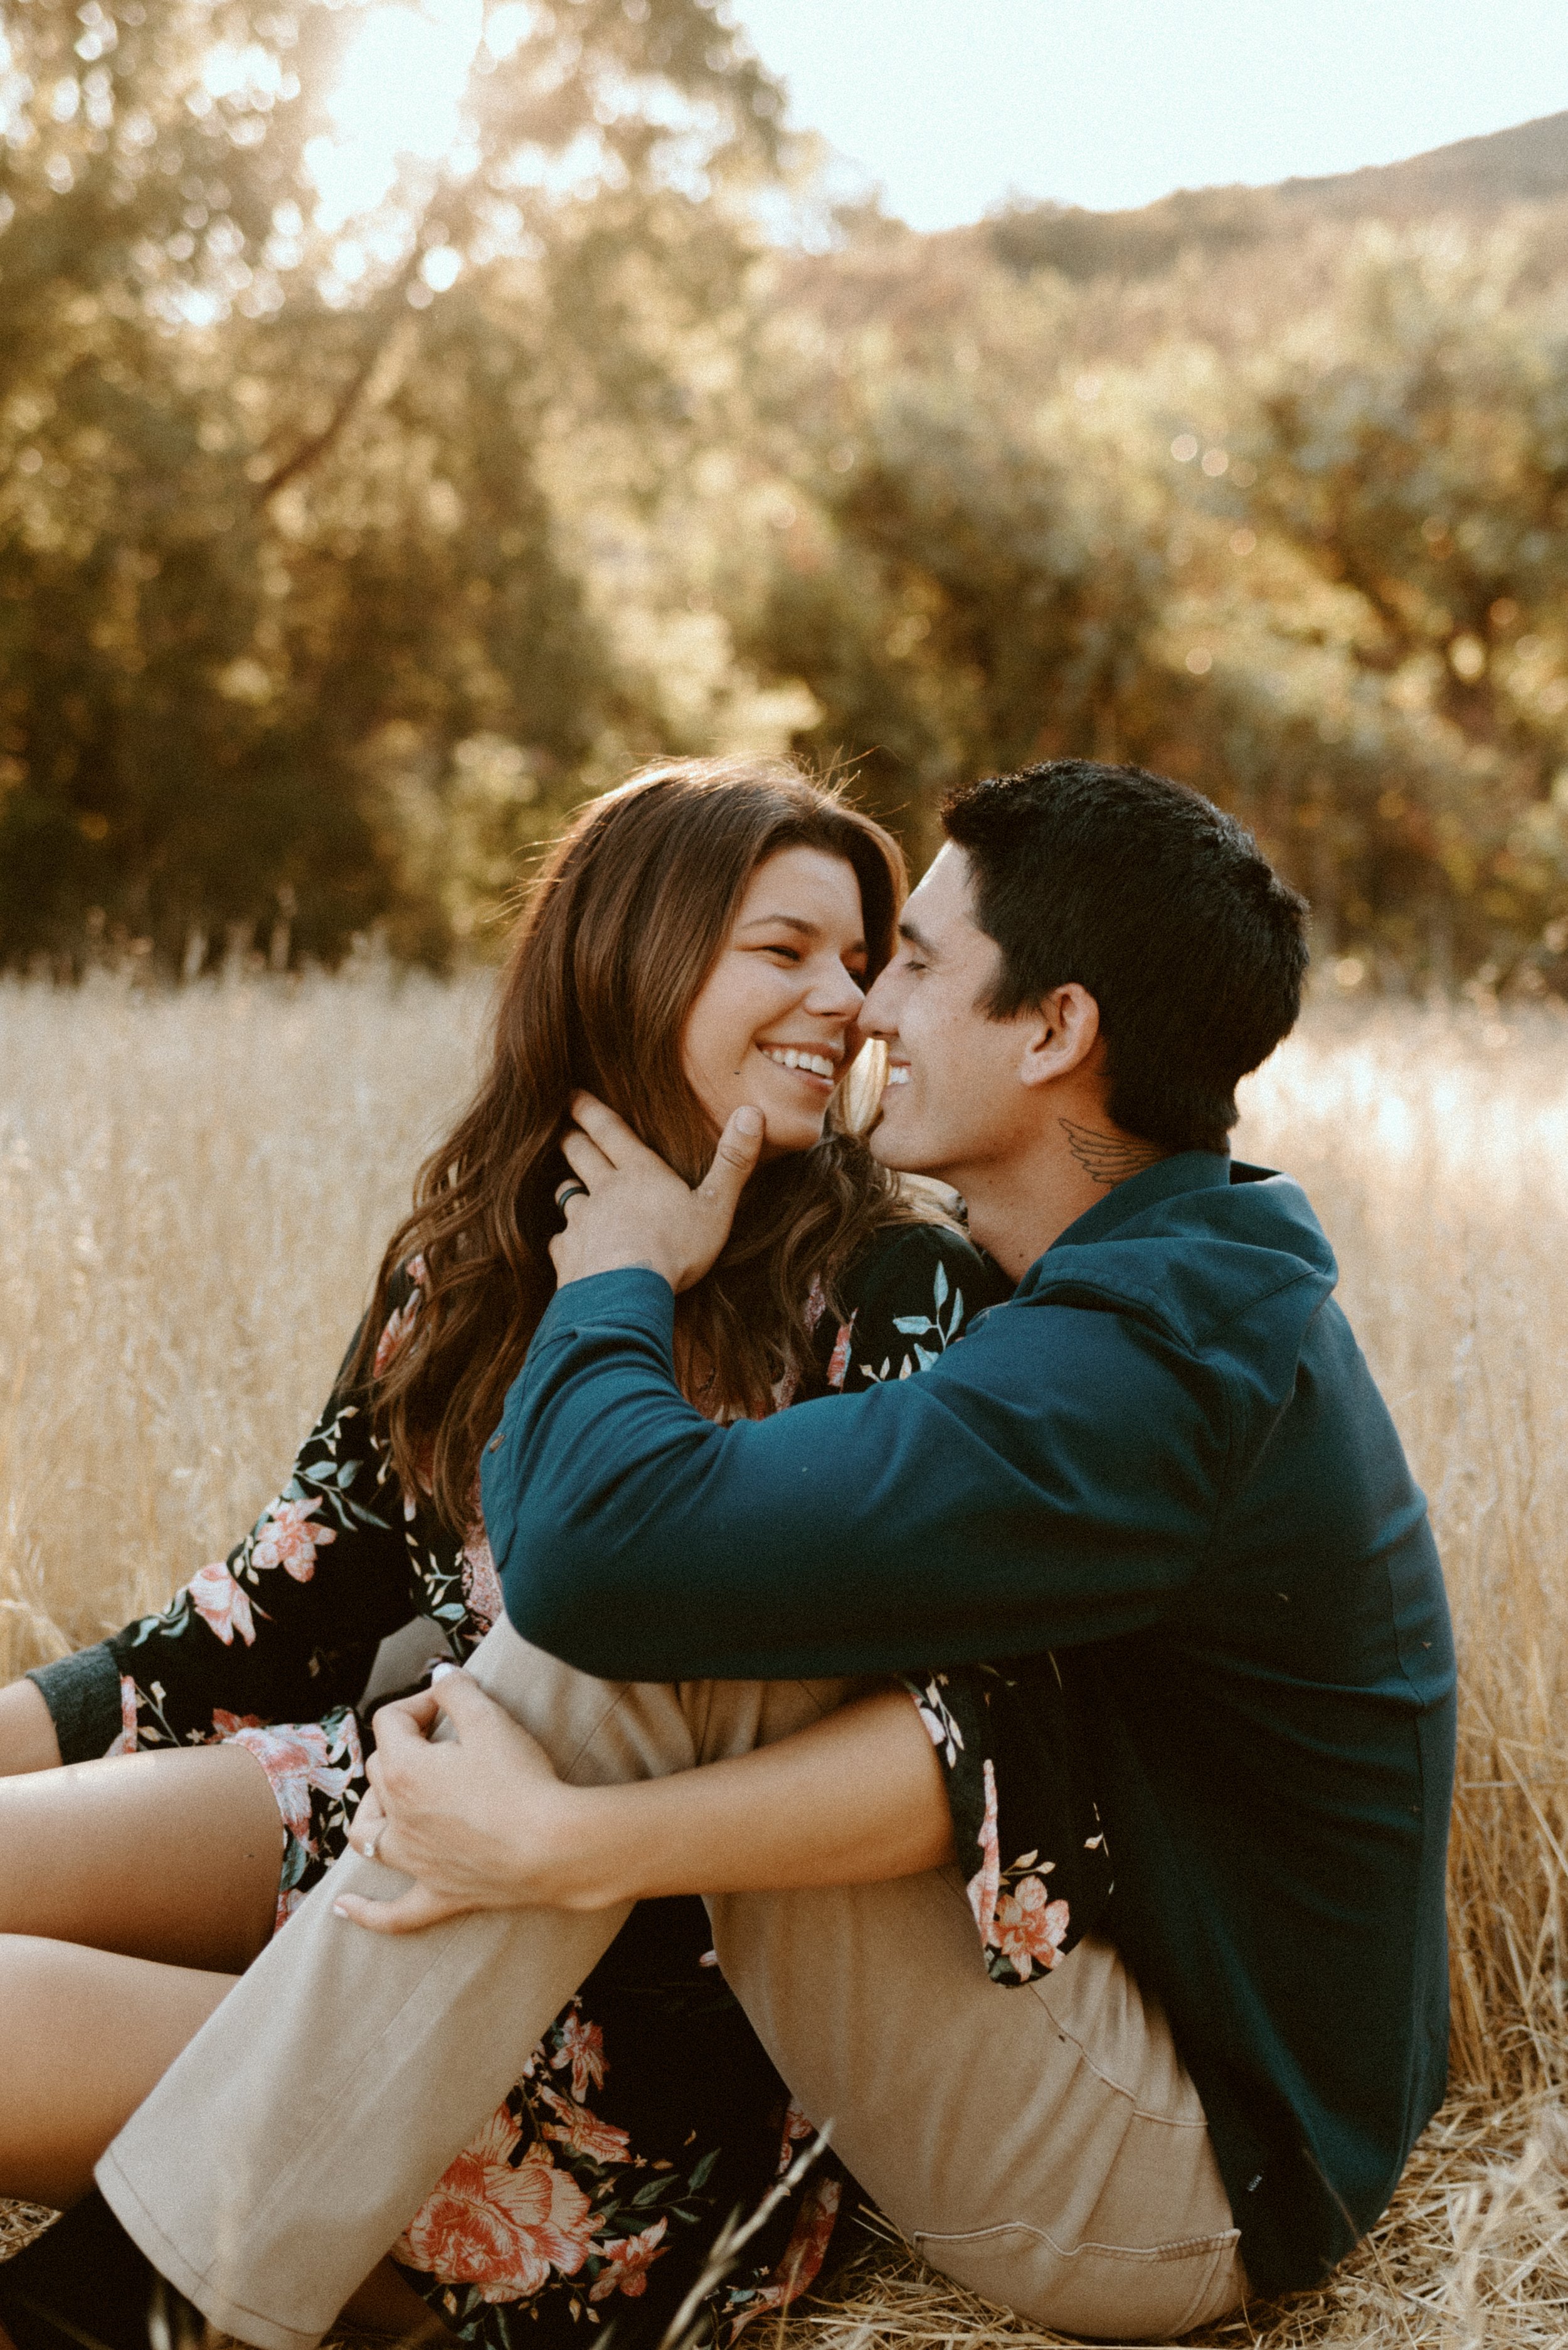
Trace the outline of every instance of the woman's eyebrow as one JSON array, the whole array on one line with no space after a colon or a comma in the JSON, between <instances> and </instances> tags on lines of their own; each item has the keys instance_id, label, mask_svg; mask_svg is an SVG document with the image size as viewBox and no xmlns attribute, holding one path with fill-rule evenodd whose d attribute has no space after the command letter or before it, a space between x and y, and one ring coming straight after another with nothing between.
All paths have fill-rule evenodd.
<instances>
[{"instance_id":1,"label":"woman's eyebrow","mask_svg":"<svg viewBox=\"0 0 1568 2350\"><path fill-rule=\"evenodd\" d=\"M737 927L742 931L756 927L781 926L788 928L805 937L815 939L821 935L820 926L804 918L780 912L776 912L750 919ZM866 953L866 941L862 939L856 941L845 951L853 953Z\"/></svg>"}]
</instances>

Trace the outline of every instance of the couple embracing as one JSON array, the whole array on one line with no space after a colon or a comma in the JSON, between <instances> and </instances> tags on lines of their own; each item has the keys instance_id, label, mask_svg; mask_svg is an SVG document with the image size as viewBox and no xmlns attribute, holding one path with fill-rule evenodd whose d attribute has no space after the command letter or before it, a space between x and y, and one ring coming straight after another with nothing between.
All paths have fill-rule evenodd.
<instances>
[{"instance_id":1,"label":"couple embracing","mask_svg":"<svg viewBox=\"0 0 1568 2350\"><path fill-rule=\"evenodd\" d=\"M613 2320L620 2345L650 2346L694 2294L699 2337L722 2344L827 2272L867 2197L938 2270L1037 2323L1102 2339L1166 2339L1324 2274L1381 2212L1445 2082L1444 1869L1454 1731L1453 1653L1434 1544L1391 1421L1334 1297L1334 1258L1299 1188L1228 1155L1236 1086L1293 1026L1304 972L1303 909L1238 826L1195 793L1137 770L1063 761L956 793L940 856L907 903L899 852L876 826L784 764L725 762L655 768L579 815L535 888L503 981L492 1056L472 1107L428 1162L337 1387L281 1497L224 1565L203 1567L169 1609L0 1693L0 2187L66 2215L0 2272L0 2321L19 2350L200 2341L209 2322L263 2350L309 2350L337 2321L504 2350L556 2350ZM370 1716L361 1695L376 1644L414 1615L440 1627L451 1664ZM720 2224L788 2184L721 2278L703 2266ZM857 1119L848 1064L869 1039L887 1065L881 1099Z\"/></svg>"}]
</instances>

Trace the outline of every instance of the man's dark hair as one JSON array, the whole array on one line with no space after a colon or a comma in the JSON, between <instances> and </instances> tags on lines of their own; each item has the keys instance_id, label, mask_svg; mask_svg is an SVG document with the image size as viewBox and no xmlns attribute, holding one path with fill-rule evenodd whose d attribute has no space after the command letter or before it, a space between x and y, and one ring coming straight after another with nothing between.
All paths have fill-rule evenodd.
<instances>
[{"instance_id":1,"label":"man's dark hair","mask_svg":"<svg viewBox=\"0 0 1568 2350\"><path fill-rule=\"evenodd\" d=\"M1261 1064L1295 1023L1306 966L1305 900L1278 878L1245 828L1194 790L1138 768L1062 759L956 790L942 806L943 827L971 861L978 922L1001 949L1002 971L984 1009L1006 1019L1067 983L1078 983L1096 999L1106 1047L1109 1115L1119 1128L1168 1151L1227 1151L1238 1080Z\"/></svg>"}]
</instances>

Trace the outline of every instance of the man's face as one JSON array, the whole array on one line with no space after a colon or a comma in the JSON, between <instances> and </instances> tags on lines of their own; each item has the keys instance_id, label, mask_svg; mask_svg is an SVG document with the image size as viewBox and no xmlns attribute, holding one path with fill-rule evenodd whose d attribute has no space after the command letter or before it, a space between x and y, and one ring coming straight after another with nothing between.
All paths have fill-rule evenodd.
<instances>
[{"instance_id":1,"label":"man's face","mask_svg":"<svg viewBox=\"0 0 1568 2350\"><path fill-rule=\"evenodd\" d=\"M889 1053L888 1082L870 1148L879 1161L903 1171L931 1176L964 1192L974 1170L994 1166L1028 1145L1037 1127L1038 1101L1020 1076L1025 1055L1024 1020L993 1020L982 1008L1001 967L1000 949L975 921L969 859L951 843L944 847L904 909L898 953L874 984L858 1018L861 1033L884 1039Z\"/></svg>"}]
</instances>

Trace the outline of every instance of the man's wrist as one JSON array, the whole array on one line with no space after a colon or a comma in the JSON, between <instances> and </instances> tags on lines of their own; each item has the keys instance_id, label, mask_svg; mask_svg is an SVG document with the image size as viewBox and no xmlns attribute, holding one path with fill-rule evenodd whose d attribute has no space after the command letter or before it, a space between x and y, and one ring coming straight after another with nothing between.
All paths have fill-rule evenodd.
<instances>
[{"instance_id":1,"label":"man's wrist","mask_svg":"<svg viewBox=\"0 0 1568 2350\"><path fill-rule=\"evenodd\" d=\"M584 1251L582 1260L574 1262L559 1273L557 1284L560 1289L605 1274L631 1271L649 1272L666 1281L672 1290L678 1285L674 1274L643 1248L636 1251L629 1245L624 1250L605 1247Z\"/></svg>"}]
</instances>

